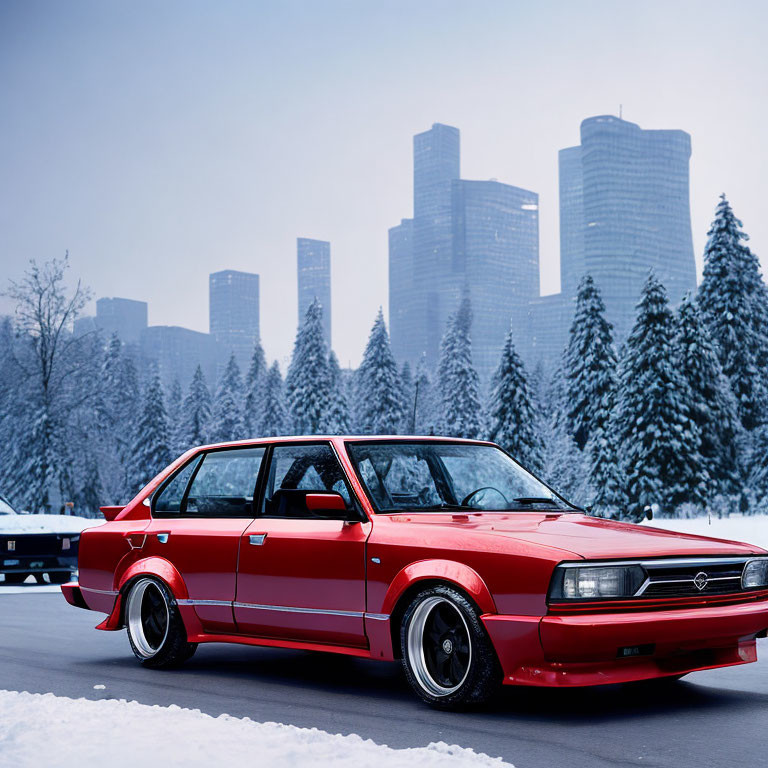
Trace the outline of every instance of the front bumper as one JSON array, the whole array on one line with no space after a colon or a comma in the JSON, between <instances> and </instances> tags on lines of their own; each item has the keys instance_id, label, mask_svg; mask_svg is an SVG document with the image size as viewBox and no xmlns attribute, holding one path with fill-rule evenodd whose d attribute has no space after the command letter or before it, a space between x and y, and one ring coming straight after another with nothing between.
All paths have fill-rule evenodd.
<instances>
[{"instance_id":1,"label":"front bumper","mask_svg":"<svg viewBox=\"0 0 768 768\"><path fill-rule=\"evenodd\" d=\"M731 605L604 614L549 615L542 617L482 616L503 668L505 683L544 686L583 686L632 681L685 674L692 671L757 661L755 638L768 631L768 600Z\"/></svg>"}]
</instances>

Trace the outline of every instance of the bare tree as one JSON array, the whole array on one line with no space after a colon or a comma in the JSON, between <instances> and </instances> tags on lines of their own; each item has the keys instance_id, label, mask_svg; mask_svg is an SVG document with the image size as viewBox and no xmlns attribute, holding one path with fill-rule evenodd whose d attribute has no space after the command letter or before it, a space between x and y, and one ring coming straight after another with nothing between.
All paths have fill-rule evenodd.
<instances>
[{"instance_id":1,"label":"bare tree","mask_svg":"<svg viewBox=\"0 0 768 768\"><path fill-rule=\"evenodd\" d=\"M90 298L90 292L78 281L73 291L68 291L64 282L69 263L68 253L61 259L53 259L40 265L33 260L21 281L10 281L6 294L16 302L15 323L16 339L10 354L18 379L8 385L24 388L24 396L16 401L26 403L26 413L4 414L4 421L15 432L14 451L4 473L11 494L30 507L49 507L54 484L58 481L59 487L70 485L66 480L73 469L64 462L67 451L66 425L68 421L93 396L93 377L85 375L94 361L92 340L75 337L72 331L73 322Z\"/></svg>"}]
</instances>

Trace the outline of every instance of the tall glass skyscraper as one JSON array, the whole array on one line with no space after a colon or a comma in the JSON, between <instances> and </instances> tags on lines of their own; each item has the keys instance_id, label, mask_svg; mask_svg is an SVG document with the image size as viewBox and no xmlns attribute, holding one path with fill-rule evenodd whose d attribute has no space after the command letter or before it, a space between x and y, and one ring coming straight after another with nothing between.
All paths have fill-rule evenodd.
<instances>
[{"instance_id":1,"label":"tall glass skyscraper","mask_svg":"<svg viewBox=\"0 0 768 768\"><path fill-rule=\"evenodd\" d=\"M528 301L539 294L538 245L538 196L532 192L494 181L472 181L459 179L460 153L459 130L436 123L431 129L414 137L414 215L389 231L389 289L390 329L394 354L398 360L416 364L423 356L433 367L438 361L440 344L450 314L455 310L463 292L469 291L474 317L472 334L474 362L482 379L486 381L497 365L505 336L511 324L520 329L521 344L527 335Z\"/></svg>"},{"instance_id":2,"label":"tall glass skyscraper","mask_svg":"<svg viewBox=\"0 0 768 768\"><path fill-rule=\"evenodd\" d=\"M316 297L323 309L323 328L326 344L331 348L331 288L330 265L330 243L326 241L304 238L297 238L298 303L298 325L302 324L308 308Z\"/></svg>"},{"instance_id":3,"label":"tall glass skyscraper","mask_svg":"<svg viewBox=\"0 0 768 768\"><path fill-rule=\"evenodd\" d=\"M567 341L568 331L572 322L578 285L583 276L590 273L600 289L618 342L625 340L631 329L643 284L651 268L666 287L672 303L676 305L687 291L696 290L696 278L690 217L689 184L690 135L680 130L644 130L635 124L609 115L588 118L581 123L581 145L559 151L561 293L532 303L531 360L542 360L552 368Z\"/></svg>"},{"instance_id":4,"label":"tall glass skyscraper","mask_svg":"<svg viewBox=\"0 0 768 768\"><path fill-rule=\"evenodd\" d=\"M690 135L680 130L642 130L639 125L608 115L589 118L581 123L581 146L565 150L561 155L560 173L561 199L567 198L566 214L561 225L561 271L564 294L573 296L582 274L590 273L603 294L609 320L613 323L618 338L623 340L631 329L642 286L651 268L665 286L673 304L678 303L686 292L697 288L690 217L689 184Z\"/></svg>"},{"instance_id":5,"label":"tall glass skyscraper","mask_svg":"<svg viewBox=\"0 0 768 768\"><path fill-rule=\"evenodd\" d=\"M230 355L234 353L239 366L244 373L248 368L255 344L260 335L259 275L233 270L223 270L209 275L209 312L210 332L219 348L221 360L220 366L225 365Z\"/></svg>"}]
</instances>

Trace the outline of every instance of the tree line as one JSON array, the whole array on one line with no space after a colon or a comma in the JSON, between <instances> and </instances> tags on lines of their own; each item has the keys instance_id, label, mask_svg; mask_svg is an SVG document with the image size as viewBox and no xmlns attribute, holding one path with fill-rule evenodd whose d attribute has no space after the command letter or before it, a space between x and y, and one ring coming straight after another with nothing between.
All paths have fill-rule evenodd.
<instances>
[{"instance_id":1,"label":"tree line","mask_svg":"<svg viewBox=\"0 0 768 768\"><path fill-rule=\"evenodd\" d=\"M663 514L691 515L708 508L720 513L763 509L768 489L768 292L742 226L723 195L708 233L702 286L673 310L663 285L650 273L640 296L634 328L618 350L597 283L588 275L581 281L567 347L552 375L527 370L515 347L516 328L509 329L493 379L484 388L472 363L472 309L468 294L448 321L435 371L422 360L415 369L395 362L381 309L376 317L358 370L344 372L323 338L321 305L312 303L298 332L285 380L277 363L268 364L259 342L245 373L232 356L213 388L198 365L186 392L176 380L165 390L156 368L141 376L133 356L116 335L105 342L97 333L74 338L70 325L90 296L79 284L70 296L63 288L67 259L32 266L21 283L11 283L8 293L18 304L15 319L6 318L0 326L0 437L3 447L0 489L22 508L39 509L70 499L81 513L95 514L99 504L124 502L182 451L200 444L283 434L430 434L494 440L569 499L603 516L638 520L648 504Z\"/></svg>"}]
</instances>

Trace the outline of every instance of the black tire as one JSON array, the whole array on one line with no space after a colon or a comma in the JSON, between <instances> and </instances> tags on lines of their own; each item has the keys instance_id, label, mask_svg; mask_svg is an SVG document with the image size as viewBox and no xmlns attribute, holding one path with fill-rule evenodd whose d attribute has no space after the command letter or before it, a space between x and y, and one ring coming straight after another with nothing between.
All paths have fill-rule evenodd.
<instances>
[{"instance_id":1,"label":"black tire","mask_svg":"<svg viewBox=\"0 0 768 768\"><path fill-rule=\"evenodd\" d=\"M49 572L48 576L51 584L62 584L66 583L70 581L72 576L71 572L62 572L59 571L55 572Z\"/></svg>"},{"instance_id":2,"label":"black tire","mask_svg":"<svg viewBox=\"0 0 768 768\"><path fill-rule=\"evenodd\" d=\"M133 582L127 595L124 614L128 637L133 653L143 666L156 669L178 667L196 652L197 644L188 642L185 628L175 598L167 586L160 580L148 577L142 577Z\"/></svg>"},{"instance_id":3,"label":"black tire","mask_svg":"<svg viewBox=\"0 0 768 768\"><path fill-rule=\"evenodd\" d=\"M21 584L25 581L29 574L25 573L5 573L5 584Z\"/></svg>"},{"instance_id":4,"label":"black tire","mask_svg":"<svg viewBox=\"0 0 768 768\"><path fill-rule=\"evenodd\" d=\"M489 700L499 689L503 677L496 653L481 621L478 609L459 591L444 584L426 588L415 596L405 611L400 629L400 639L402 662L406 678L417 695L431 706L443 709L460 709L480 705Z\"/></svg>"}]
</instances>

